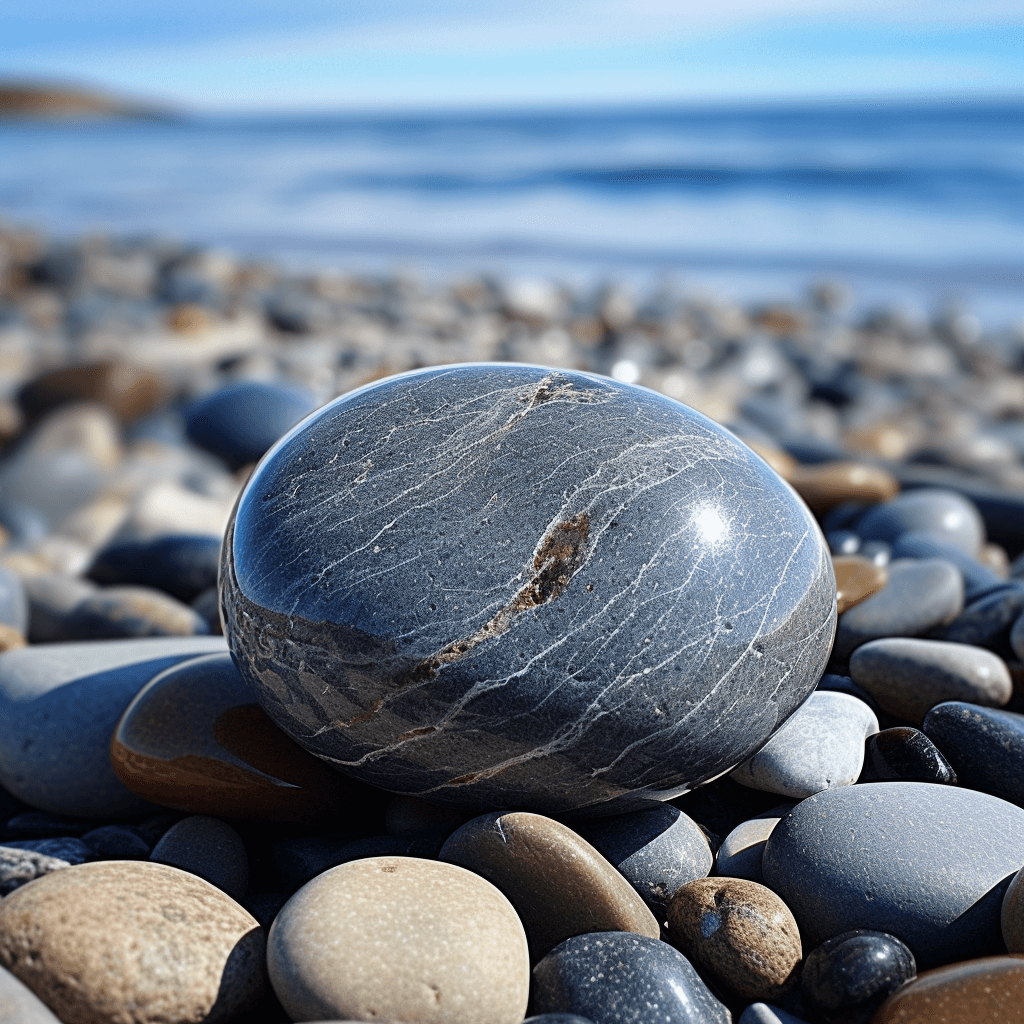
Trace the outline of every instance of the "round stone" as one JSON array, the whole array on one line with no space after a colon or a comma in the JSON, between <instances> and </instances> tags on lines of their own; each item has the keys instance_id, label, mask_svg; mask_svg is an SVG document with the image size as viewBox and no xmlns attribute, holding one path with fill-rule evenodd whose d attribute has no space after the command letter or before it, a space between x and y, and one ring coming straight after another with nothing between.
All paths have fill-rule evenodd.
<instances>
[{"instance_id":1,"label":"round stone","mask_svg":"<svg viewBox=\"0 0 1024 1024\"><path fill-rule=\"evenodd\" d=\"M447 1024L518 1024L526 1014L530 976L526 937L519 919L506 898L486 880L458 866L413 858L375 857L344 864L319 875L300 890L276 916L268 941L267 961L272 985L287 1014L295 1021L362 1020L436 1022Z\"/></svg>"},{"instance_id":2,"label":"round stone","mask_svg":"<svg viewBox=\"0 0 1024 1024\"><path fill-rule=\"evenodd\" d=\"M676 796L751 756L798 707L821 675L835 630L835 590L831 562L818 525L781 479L729 433L696 412L651 391L580 372L487 364L434 368L390 378L343 396L306 420L268 453L245 488L225 538L221 585L226 635L240 669L271 718L307 749L374 786L467 807L617 813Z\"/></svg>"}]
</instances>

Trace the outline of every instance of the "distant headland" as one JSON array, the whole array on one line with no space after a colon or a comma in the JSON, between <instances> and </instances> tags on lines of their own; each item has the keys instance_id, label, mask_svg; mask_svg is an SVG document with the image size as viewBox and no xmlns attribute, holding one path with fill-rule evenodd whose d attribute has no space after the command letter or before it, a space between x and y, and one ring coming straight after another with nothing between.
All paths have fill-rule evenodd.
<instances>
[{"instance_id":1,"label":"distant headland","mask_svg":"<svg viewBox=\"0 0 1024 1024\"><path fill-rule=\"evenodd\" d=\"M172 119L179 116L175 111L154 103L121 97L70 84L11 81L0 80L0 119L26 119L71 120L103 118L142 120L157 120Z\"/></svg>"}]
</instances>

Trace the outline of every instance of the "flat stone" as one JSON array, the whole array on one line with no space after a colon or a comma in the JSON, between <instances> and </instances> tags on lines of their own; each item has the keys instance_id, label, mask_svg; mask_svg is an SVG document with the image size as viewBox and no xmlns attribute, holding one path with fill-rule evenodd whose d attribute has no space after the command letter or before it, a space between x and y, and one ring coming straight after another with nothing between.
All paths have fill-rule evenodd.
<instances>
[{"instance_id":1,"label":"flat stone","mask_svg":"<svg viewBox=\"0 0 1024 1024\"><path fill-rule=\"evenodd\" d=\"M883 540L891 543L904 533L915 531L928 533L959 548L972 557L976 557L985 541L985 526L977 507L967 498L956 491L925 487L904 492L890 501L873 507L857 522L856 530L862 538Z\"/></svg>"},{"instance_id":2,"label":"flat stone","mask_svg":"<svg viewBox=\"0 0 1024 1024\"><path fill-rule=\"evenodd\" d=\"M272 719L306 748L372 785L468 808L620 813L677 795L748 757L789 717L820 677L831 643L835 599L831 563L817 524L785 484L745 446L708 419L667 398L598 376L526 366L477 365L423 370L382 381L342 397L307 420L249 479L226 537L221 585L226 634L240 669Z\"/></svg>"},{"instance_id":3,"label":"flat stone","mask_svg":"<svg viewBox=\"0 0 1024 1024\"><path fill-rule=\"evenodd\" d=\"M979 594L997 585L1006 578L1001 576L955 545L948 543L932 534L918 531L903 534L892 543L891 558L940 558L951 563L960 571L964 581L965 601L971 601Z\"/></svg>"},{"instance_id":4,"label":"flat stone","mask_svg":"<svg viewBox=\"0 0 1024 1024\"><path fill-rule=\"evenodd\" d=\"M896 937L883 932L860 929L842 934L826 941L807 955L801 977L801 987L805 1004L827 1019L837 1015L858 1012L865 1016L901 986L916 976L916 965L913 955L907 946Z\"/></svg>"},{"instance_id":5,"label":"flat stone","mask_svg":"<svg viewBox=\"0 0 1024 1024\"><path fill-rule=\"evenodd\" d=\"M270 821L312 822L367 816L375 804L382 803L386 796L338 773L301 748L271 721L255 700L226 652L183 661L159 674L140 690L119 720L110 745L110 760L117 777L134 793L153 803L197 814Z\"/></svg>"},{"instance_id":6,"label":"flat stone","mask_svg":"<svg viewBox=\"0 0 1024 1024\"><path fill-rule=\"evenodd\" d=\"M794 805L784 804L739 824L726 836L716 854L715 865L715 875L746 879L759 883L763 882L762 860L765 845L775 827L781 819Z\"/></svg>"},{"instance_id":7,"label":"flat stone","mask_svg":"<svg viewBox=\"0 0 1024 1024\"><path fill-rule=\"evenodd\" d=\"M534 963L559 943L572 936L601 931L627 931L658 938L661 931L657 920L627 880L593 847L564 824L530 812L496 812L472 819L451 835L440 851L440 860L464 867L486 878L506 895L523 921Z\"/></svg>"},{"instance_id":8,"label":"flat stone","mask_svg":"<svg viewBox=\"0 0 1024 1024\"><path fill-rule=\"evenodd\" d=\"M839 619L833 653L840 658L848 658L855 648L868 641L891 636L918 636L952 622L963 608L963 584L961 575L953 565L940 559L900 560L889 563L889 581L883 589L842 614Z\"/></svg>"},{"instance_id":9,"label":"flat stone","mask_svg":"<svg viewBox=\"0 0 1024 1024\"><path fill-rule=\"evenodd\" d=\"M857 648L850 657L849 668L852 679L869 692L883 709L898 718L919 725L932 707L945 701L963 701L985 706L1002 706L1010 700L1013 690L1010 674L1004 661L993 653L969 644L914 638L890 637L869 642Z\"/></svg>"},{"instance_id":10,"label":"flat stone","mask_svg":"<svg viewBox=\"0 0 1024 1024\"><path fill-rule=\"evenodd\" d=\"M575 936L556 946L534 969L533 1006L540 1012L569 1012L579 1014L598 1024L631 1024L640 1020L655 1019L666 1024L729 1024L730 1012L711 992L686 958L666 943L645 936L620 932L605 932Z\"/></svg>"},{"instance_id":11,"label":"flat stone","mask_svg":"<svg viewBox=\"0 0 1024 1024\"><path fill-rule=\"evenodd\" d=\"M854 697L832 691L817 690L758 753L729 773L732 779L752 788L801 799L826 789L854 784L862 771L865 738L878 730L878 721L869 707Z\"/></svg>"},{"instance_id":12,"label":"flat stone","mask_svg":"<svg viewBox=\"0 0 1024 1024\"><path fill-rule=\"evenodd\" d=\"M67 1024L122 1020L129 1006L132 1020L141 1024L164 1024L168 1021L226 1020L254 1006L265 990L265 935L253 917L220 890L189 873L154 863L113 861L74 866L46 875L0 900L0 965L14 973Z\"/></svg>"},{"instance_id":13,"label":"flat stone","mask_svg":"<svg viewBox=\"0 0 1024 1024\"><path fill-rule=\"evenodd\" d=\"M0 968L0 1024L62 1024L59 1020L45 1004L25 985L14 975L4 968Z\"/></svg>"},{"instance_id":14,"label":"flat stone","mask_svg":"<svg viewBox=\"0 0 1024 1024\"><path fill-rule=\"evenodd\" d=\"M924 719L923 730L939 749L955 770L960 785L997 796L1024 807L1024 714L980 707L960 702L950 702L935 706Z\"/></svg>"},{"instance_id":15,"label":"flat stone","mask_svg":"<svg viewBox=\"0 0 1024 1024\"><path fill-rule=\"evenodd\" d=\"M1008 951L1012 953L1024 953L1024 867L1014 875L1004 896L1001 911L1001 931Z\"/></svg>"},{"instance_id":16,"label":"flat stone","mask_svg":"<svg viewBox=\"0 0 1024 1024\"><path fill-rule=\"evenodd\" d=\"M604 819L586 819L579 824L579 831L627 880L660 920L674 893L684 884L707 875L712 868L713 858L707 839L695 822L674 806L666 805Z\"/></svg>"},{"instance_id":17,"label":"flat stone","mask_svg":"<svg viewBox=\"0 0 1024 1024\"><path fill-rule=\"evenodd\" d=\"M1001 1024L1022 1024L1024 1020L1024 956L991 956L948 965L925 972L890 997L872 1017L872 1024L992 1024L998 1020Z\"/></svg>"},{"instance_id":18,"label":"flat stone","mask_svg":"<svg viewBox=\"0 0 1024 1024\"><path fill-rule=\"evenodd\" d=\"M192 601L205 590L216 585L220 552L220 538L203 535L178 534L146 540L123 540L112 543L98 553L88 569L88 577L98 583L107 586L122 584L140 585L159 589L186 603Z\"/></svg>"},{"instance_id":19,"label":"flat stone","mask_svg":"<svg viewBox=\"0 0 1024 1024\"><path fill-rule=\"evenodd\" d=\"M205 620L187 605L160 591L148 587L116 586L99 590L85 597L68 615L64 624L64 635L70 640L162 637L176 637L208 635L209 628Z\"/></svg>"},{"instance_id":20,"label":"flat stone","mask_svg":"<svg viewBox=\"0 0 1024 1024\"><path fill-rule=\"evenodd\" d=\"M886 567L877 565L861 555L851 554L833 556L833 567L836 575L837 595L837 607L840 614L883 589L888 581L889 574Z\"/></svg>"},{"instance_id":21,"label":"flat stone","mask_svg":"<svg viewBox=\"0 0 1024 1024\"><path fill-rule=\"evenodd\" d=\"M7 845L0 845L0 897L5 896L26 883L53 871L69 867L68 861L31 850Z\"/></svg>"},{"instance_id":22,"label":"flat stone","mask_svg":"<svg viewBox=\"0 0 1024 1024\"><path fill-rule=\"evenodd\" d=\"M668 909L668 929L671 942L706 975L732 993L749 1000L769 1000L785 994L797 980L802 951L799 930L792 914L780 898L768 888L753 881L735 878L705 878L689 883L677 892Z\"/></svg>"},{"instance_id":23,"label":"flat stone","mask_svg":"<svg viewBox=\"0 0 1024 1024\"><path fill-rule=\"evenodd\" d=\"M267 962L273 988L292 1021L371 1020L455 1024L520 1024L526 1013L530 982L528 951L522 924L506 898L486 880L455 865L415 859L386 857L359 860L331 869L304 886L279 912L269 934Z\"/></svg>"},{"instance_id":24,"label":"flat stone","mask_svg":"<svg viewBox=\"0 0 1024 1024\"><path fill-rule=\"evenodd\" d=\"M889 781L918 781L950 785L956 785L958 781L955 771L933 742L920 730L908 727L894 727L880 732L868 738L865 747L865 764L858 783Z\"/></svg>"},{"instance_id":25,"label":"flat stone","mask_svg":"<svg viewBox=\"0 0 1024 1024\"><path fill-rule=\"evenodd\" d=\"M150 861L169 865L200 876L238 901L244 896L248 888L249 869L247 853L242 839L230 825L214 817L195 815L179 821L166 832L150 853Z\"/></svg>"},{"instance_id":26,"label":"flat stone","mask_svg":"<svg viewBox=\"0 0 1024 1024\"><path fill-rule=\"evenodd\" d=\"M784 899L798 922L805 946L812 948L841 933L859 928L892 933L911 949L919 966L928 967L967 956L982 956L1003 947L998 922L1001 902L1012 873L1018 869L1024 836L1024 810L989 795L955 787L916 783L890 782L828 790L800 802L776 827L766 845L763 864L765 883Z\"/></svg>"},{"instance_id":27,"label":"flat stone","mask_svg":"<svg viewBox=\"0 0 1024 1024\"><path fill-rule=\"evenodd\" d=\"M786 478L815 513L823 513L846 501L861 501L871 503L887 501L899 493L899 483L892 475L882 468L859 462L830 462L814 465L795 465Z\"/></svg>"},{"instance_id":28,"label":"flat stone","mask_svg":"<svg viewBox=\"0 0 1024 1024\"><path fill-rule=\"evenodd\" d=\"M109 754L111 738L120 715L141 687L158 673L184 659L225 649L223 638L160 638L139 640L74 643L35 646L0 654L0 784L20 799L35 807L71 816L105 818L150 812L154 806L128 790L113 772Z\"/></svg>"}]
</instances>

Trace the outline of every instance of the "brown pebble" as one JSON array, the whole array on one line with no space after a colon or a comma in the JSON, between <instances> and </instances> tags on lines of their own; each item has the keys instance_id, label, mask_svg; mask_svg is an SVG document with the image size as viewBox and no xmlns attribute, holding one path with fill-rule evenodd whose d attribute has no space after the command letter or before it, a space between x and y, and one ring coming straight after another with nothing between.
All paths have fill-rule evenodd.
<instances>
[{"instance_id":1,"label":"brown pebble","mask_svg":"<svg viewBox=\"0 0 1024 1024\"><path fill-rule=\"evenodd\" d=\"M785 480L789 481L793 473L797 471L799 465L797 460L781 449L769 444L757 441L746 441L745 443L777 473Z\"/></svg>"},{"instance_id":2,"label":"brown pebble","mask_svg":"<svg viewBox=\"0 0 1024 1024\"><path fill-rule=\"evenodd\" d=\"M668 907L668 928L671 942L699 968L734 993L747 999L769 1001L787 992L797 979L796 970L802 958L800 934L795 919L786 904L767 887L746 879L711 876L688 883L678 890Z\"/></svg>"},{"instance_id":3,"label":"brown pebble","mask_svg":"<svg viewBox=\"0 0 1024 1024\"><path fill-rule=\"evenodd\" d=\"M998 544L989 542L983 545L980 549L978 559L980 563L990 569L1003 579L1009 578L1010 572L1010 560L1005 548Z\"/></svg>"},{"instance_id":4,"label":"brown pebble","mask_svg":"<svg viewBox=\"0 0 1024 1024\"><path fill-rule=\"evenodd\" d=\"M256 1005L265 990L265 934L253 917L226 894L192 874L152 862L106 861L68 867L37 879L0 900L0 964L18 977L66 1024L157 1024L224 1021Z\"/></svg>"},{"instance_id":5,"label":"brown pebble","mask_svg":"<svg viewBox=\"0 0 1024 1024\"><path fill-rule=\"evenodd\" d=\"M907 431L897 426L889 424L876 424L865 428L854 429L846 432L843 438L844 446L848 449L870 455L876 455L886 459L902 460L908 453L913 443Z\"/></svg>"},{"instance_id":6,"label":"brown pebble","mask_svg":"<svg viewBox=\"0 0 1024 1024\"><path fill-rule=\"evenodd\" d=\"M871 1024L1003 1024L1024 1024L1024 956L1000 955L952 964L924 972L892 995L874 1014Z\"/></svg>"},{"instance_id":7,"label":"brown pebble","mask_svg":"<svg viewBox=\"0 0 1024 1024\"><path fill-rule=\"evenodd\" d=\"M844 502L851 501L874 503L888 500L896 495L900 489L898 482L889 472L877 467L855 462L831 462L814 465L798 465L787 478L810 508L817 513L823 513Z\"/></svg>"},{"instance_id":8,"label":"brown pebble","mask_svg":"<svg viewBox=\"0 0 1024 1024\"><path fill-rule=\"evenodd\" d=\"M833 557L833 566L836 578L838 615L883 589L888 581L888 570L859 555L842 555Z\"/></svg>"},{"instance_id":9,"label":"brown pebble","mask_svg":"<svg viewBox=\"0 0 1024 1024\"><path fill-rule=\"evenodd\" d=\"M195 303L183 303L174 307L167 316L168 327L177 334L188 335L201 333L211 326L210 315L204 307Z\"/></svg>"},{"instance_id":10,"label":"brown pebble","mask_svg":"<svg viewBox=\"0 0 1024 1024\"><path fill-rule=\"evenodd\" d=\"M599 931L628 931L659 939L660 931L658 921L626 879L593 847L565 825L542 815L528 812L494 813L472 819L451 835L440 852L440 860L463 866L489 880L507 896L523 921L530 944L531 955L535 963L566 938Z\"/></svg>"},{"instance_id":11,"label":"brown pebble","mask_svg":"<svg viewBox=\"0 0 1024 1024\"><path fill-rule=\"evenodd\" d=\"M73 366L66 366L47 371L24 386L19 393L18 400L25 415L30 421L36 420L59 406L74 402L94 402L103 405L123 421L132 421L150 412L169 397L169 390L164 381L152 371L122 362L98 362Z\"/></svg>"},{"instance_id":12,"label":"brown pebble","mask_svg":"<svg viewBox=\"0 0 1024 1024\"><path fill-rule=\"evenodd\" d=\"M1013 878L1003 897L1001 912L1001 926L1003 939L1008 951L1017 954L1024 954L1024 867Z\"/></svg>"},{"instance_id":13,"label":"brown pebble","mask_svg":"<svg viewBox=\"0 0 1024 1024\"><path fill-rule=\"evenodd\" d=\"M4 623L0 623L0 652L17 649L27 645L27 641L23 634L13 627Z\"/></svg>"}]
</instances>

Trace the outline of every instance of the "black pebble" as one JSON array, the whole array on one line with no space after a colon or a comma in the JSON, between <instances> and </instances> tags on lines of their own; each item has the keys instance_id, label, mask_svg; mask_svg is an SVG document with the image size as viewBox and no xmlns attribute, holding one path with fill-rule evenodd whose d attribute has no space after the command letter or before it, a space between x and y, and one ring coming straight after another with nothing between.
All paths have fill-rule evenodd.
<instances>
[{"instance_id":1,"label":"black pebble","mask_svg":"<svg viewBox=\"0 0 1024 1024\"><path fill-rule=\"evenodd\" d=\"M44 811L28 811L14 816L8 820L5 831L6 839L37 839L80 836L89 831L96 824L87 820L70 818Z\"/></svg>"},{"instance_id":2,"label":"black pebble","mask_svg":"<svg viewBox=\"0 0 1024 1024\"><path fill-rule=\"evenodd\" d=\"M997 586L968 604L945 630L944 639L954 642L970 644L987 648L1010 660L1016 659L1009 642L1009 630L1024 611L1024 581L1008 581Z\"/></svg>"},{"instance_id":3,"label":"black pebble","mask_svg":"<svg viewBox=\"0 0 1024 1024\"><path fill-rule=\"evenodd\" d=\"M98 553L87 573L88 578L102 585L143 585L159 589L187 603L193 601L200 593L216 585L221 545L219 538L206 535L166 535L150 541L122 541L108 546Z\"/></svg>"},{"instance_id":4,"label":"black pebble","mask_svg":"<svg viewBox=\"0 0 1024 1024\"><path fill-rule=\"evenodd\" d=\"M909 727L888 728L866 739L864 768L858 782L901 781L919 781L953 785L957 785L957 776L952 767L934 743L920 730Z\"/></svg>"},{"instance_id":5,"label":"black pebble","mask_svg":"<svg viewBox=\"0 0 1024 1024\"><path fill-rule=\"evenodd\" d=\"M138 828L128 825L107 825L93 830L82 836L82 840L98 859L125 860L140 860L148 858L152 849Z\"/></svg>"}]
</instances>

